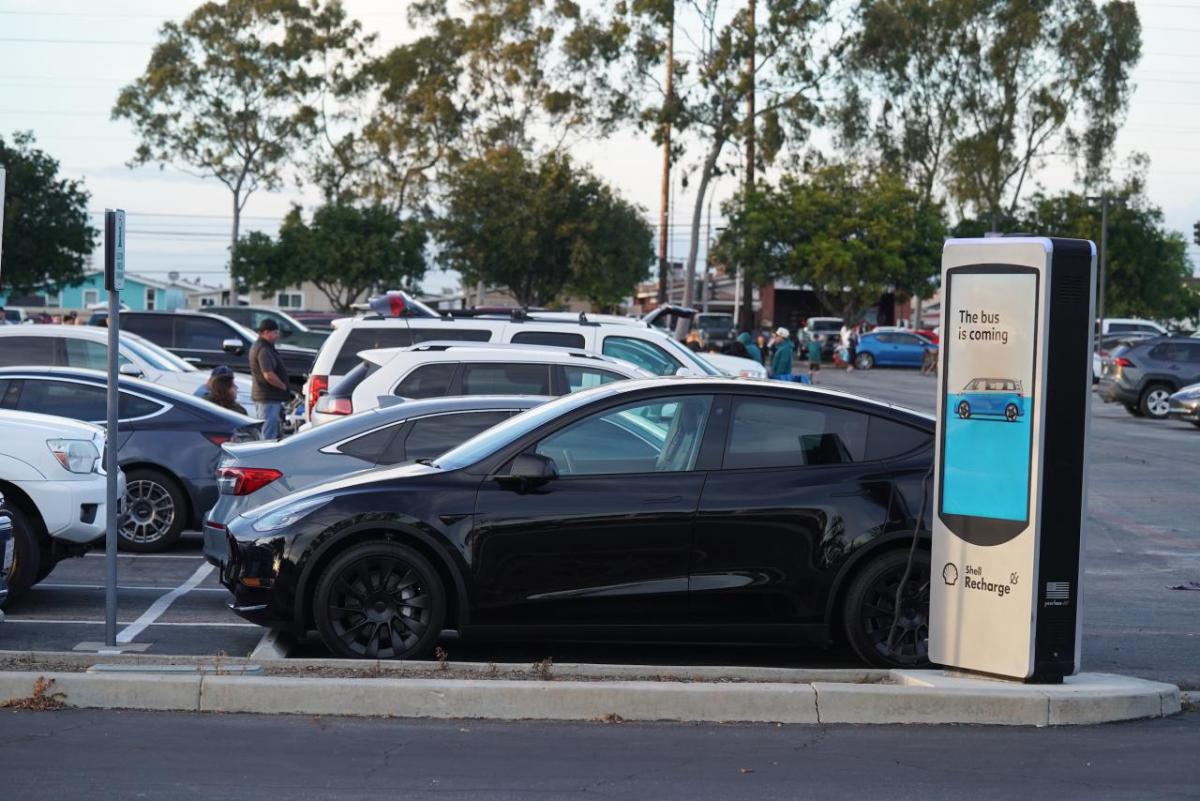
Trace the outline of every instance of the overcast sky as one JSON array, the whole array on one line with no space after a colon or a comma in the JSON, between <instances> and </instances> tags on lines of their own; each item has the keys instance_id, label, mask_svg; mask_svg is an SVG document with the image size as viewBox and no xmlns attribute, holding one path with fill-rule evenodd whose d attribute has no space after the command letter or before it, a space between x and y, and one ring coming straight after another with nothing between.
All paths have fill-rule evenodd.
<instances>
[{"instance_id":1,"label":"overcast sky","mask_svg":"<svg viewBox=\"0 0 1200 801\"><path fill-rule=\"evenodd\" d=\"M8 139L15 130L33 130L41 147L60 161L64 176L82 178L92 195L91 208L122 207L128 211L128 271L161 275L173 270L217 284L226 273L230 195L216 180L201 181L173 168L151 166L130 170L125 164L137 145L128 123L108 120L118 89L142 73L162 22L183 17L198 4L195 0L136 0L98 4L92 0L0 0L0 130ZM1184 232L1190 244L1192 223L1200 219L1200 51L1200 0L1137 0L1143 27L1143 59L1134 74L1136 86L1117 152L1144 151L1151 157L1148 188L1151 200L1164 209L1168 227ZM647 137L630 130L603 141L573 147L574 157L588 163L657 221L660 152ZM347 11L380 37L381 45L396 44L407 37L403 2L380 0L344 0ZM293 201L310 204L315 198L292 190L252 195L244 211L243 231L256 228L272 232ZM672 250L676 259L685 257L692 197L680 190L675 201ZM1036 185L1052 191L1071 187L1071 171L1063 164L1051 164L1036 176ZM729 182L715 186L714 227L721 226L719 204L734 188ZM431 274L424 283L427 290L435 292L454 283L447 274ZM1188 249L1194 265L1200 264L1200 249L1193 245Z\"/></svg>"}]
</instances>

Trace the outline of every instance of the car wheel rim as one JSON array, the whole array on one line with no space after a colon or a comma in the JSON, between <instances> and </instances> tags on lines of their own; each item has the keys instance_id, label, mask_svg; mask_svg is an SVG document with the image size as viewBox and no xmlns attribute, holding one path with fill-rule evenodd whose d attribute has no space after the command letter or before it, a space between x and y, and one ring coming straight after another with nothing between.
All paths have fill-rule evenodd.
<instances>
[{"instance_id":1,"label":"car wheel rim","mask_svg":"<svg viewBox=\"0 0 1200 801\"><path fill-rule=\"evenodd\" d=\"M1166 416L1169 410L1169 393L1163 390L1154 390L1149 393L1147 400L1147 406L1151 414L1158 416Z\"/></svg>"},{"instance_id":2,"label":"car wheel rim","mask_svg":"<svg viewBox=\"0 0 1200 801\"><path fill-rule=\"evenodd\" d=\"M163 538L171 529L175 521L176 511L174 501L166 488L157 482L149 480L136 480L128 483L126 495L126 511L120 529L121 536L129 542L143 544L153 543Z\"/></svg>"},{"instance_id":3,"label":"car wheel rim","mask_svg":"<svg viewBox=\"0 0 1200 801\"><path fill-rule=\"evenodd\" d=\"M343 569L334 582L329 599L328 611L334 633L351 653L367 658L396 658L411 651L427 632L431 621L433 600L425 580L419 571L406 561L396 557L374 557L355 562Z\"/></svg>"},{"instance_id":4,"label":"car wheel rim","mask_svg":"<svg viewBox=\"0 0 1200 801\"><path fill-rule=\"evenodd\" d=\"M929 565L917 562L913 564L902 598L899 618L895 619L896 592L904 573L905 565L899 565L879 576L866 593L860 612L861 626L875 652L893 664L905 667L921 665L928 663L928 645L930 580ZM889 639L894 618L896 622L896 633L889 651Z\"/></svg>"}]
</instances>

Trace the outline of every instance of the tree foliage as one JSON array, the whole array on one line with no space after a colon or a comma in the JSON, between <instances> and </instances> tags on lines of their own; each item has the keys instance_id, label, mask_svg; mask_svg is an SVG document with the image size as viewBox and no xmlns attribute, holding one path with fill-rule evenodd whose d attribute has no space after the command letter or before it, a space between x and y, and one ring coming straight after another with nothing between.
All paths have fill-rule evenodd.
<instances>
[{"instance_id":1,"label":"tree foliage","mask_svg":"<svg viewBox=\"0 0 1200 801\"><path fill-rule=\"evenodd\" d=\"M242 285L262 291L272 292L307 282L313 283L337 309L345 311L371 291L412 285L424 276L427 233L421 222L400 219L392 210L382 206L325 205L316 209L310 222L305 222L297 206L286 215L276 239L257 231L242 238L235 252L233 274Z\"/></svg>"},{"instance_id":2,"label":"tree foliage","mask_svg":"<svg viewBox=\"0 0 1200 801\"><path fill-rule=\"evenodd\" d=\"M113 119L130 119L141 140L130 165L174 163L221 182L231 191L233 206L231 249L236 247L241 213L249 196L259 188L274 189L282 185L284 167L297 146L311 142L318 114L311 102L323 87L328 73L313 63L320 57L357 44L359 23L347 21L339 0L322 4L317 0L232 0L203 3L181 22L166 22L143 75L121 90L112 111Z\"/></svg>"},{"instance_id":3,"label":"tree foliage","mask_svg":"<svg viewBox=\"0 0 1200 801\"><path fill-rule=\"evenodd\" d=\"M524 306L543 306L567 294L585 297L600 306L611 306L629 294L635 283L646 278L653 255L650 230L643 219L641 210L624 200L590 172L574 167L568 158L553 153L532 161L515 148L500 148L464 163L450 178L445 213L436 225L444 263L460 272L469 284L480 280L506 288Z\"/></svg>"},{"instance_id":4,"label":"tree foliage","mask_svg":"<svg viewBox=\"0 0 1200 801\"><path fill-rule=\"evenodd\" d=\"M946 226L940 205L921 203L919 192L909 187L899 175L883 172L863 174L846 165L829 165L805 175L785 175L776 187L764 184L732 200L726 207L731 222L717 243L717 257L751 266L752 278L759 282L785 277L800 285L809 285L826 310L853 322L886 291L895 290L923 295L937 272Z\"/></svg>"},{"instance_id":5,"label":"tree foliage","mask_svg":"<svg viewBox=\"0 0 1200 801\"><path fill-rule=\"evenodd\" d=\"M988 217L1014 213L1034 171L1050 152L1063 150L1075 155L1086 186L1105 180L1113 146L1130 97L1129 75L1140 56L1140 23L1133 1L1113 0L1102 5L1096 0L863 0L859 30L850 51L843 102L833 117L844 144L883 163L900 167L929 200L939 188L969 214Z\"/></svg>"},{"instance_id":6,"label":"tree foliage","mask_svg":"<svg viewBox=\"0 0 1200 801\"><path fill-rule=\"evenodd\" d=\"M59 162L37 147L31 132L17 132L8 143L0 135L0 165L6 169L6 189L4 198L0 285L6 291L20 293L79 282L83 276L86 257L92 252L94 239L98 232L89 225L87 211L90 195L79 180L71 180L59 177Z\"/></svg>"}]
</instances>

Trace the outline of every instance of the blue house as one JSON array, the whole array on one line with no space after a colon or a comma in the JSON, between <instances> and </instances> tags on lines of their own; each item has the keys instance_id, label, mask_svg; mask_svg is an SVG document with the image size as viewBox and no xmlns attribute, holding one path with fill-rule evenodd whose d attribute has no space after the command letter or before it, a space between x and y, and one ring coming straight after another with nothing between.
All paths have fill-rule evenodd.
<instances>
[{"instance_id":1,"label":"blue house","mask_svg":"<svg viewBox=\"0 0 1200 801\"><path fill-rule=\"evenodd\" d=\"M0 306L38 307L51 311L60 309L82 311L97 304L106 303L108 298L104 285L103 271L97 270L86 273L82 282L29 296L9 297L0 293ZM125 285L121 293L121 302L131 310L173 310L186 307L186 293L174 284L126 272Z\"/></svg>"}]
</instances>

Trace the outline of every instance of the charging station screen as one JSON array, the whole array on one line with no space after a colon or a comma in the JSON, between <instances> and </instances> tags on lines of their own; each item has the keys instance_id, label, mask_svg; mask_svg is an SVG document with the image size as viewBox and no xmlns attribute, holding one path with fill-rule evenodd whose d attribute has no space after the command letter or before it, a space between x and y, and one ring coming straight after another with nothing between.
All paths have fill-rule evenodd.
<instances>
[{"instance_id":1,"label":"charging station screen","mask_svg":"<svg viewBox=\"0 0 1200 801\"><path fill-rule=\"evenodd\" d=\"M1029 516L1029 491L1032 432L1031 422L1036 330L1037 275L1030 271L999 266L962 268L948 270L946 307L942 319L942 341L945 352L944 375L941 514L1027 523Z\"/></svg>"}]
</instances>

